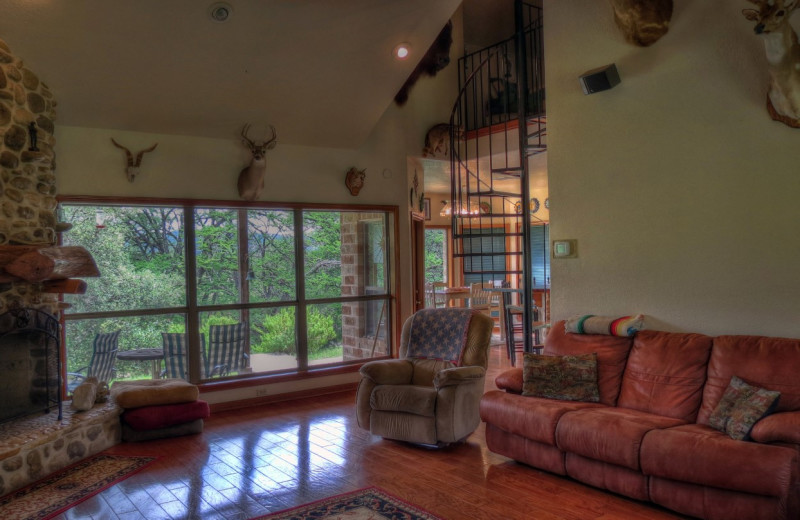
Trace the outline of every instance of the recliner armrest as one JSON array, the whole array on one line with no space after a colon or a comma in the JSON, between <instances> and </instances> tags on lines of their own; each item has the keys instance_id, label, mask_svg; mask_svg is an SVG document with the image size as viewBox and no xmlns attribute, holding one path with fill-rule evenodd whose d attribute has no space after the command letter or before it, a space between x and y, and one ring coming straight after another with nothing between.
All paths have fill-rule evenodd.
<instances>
[{"instance_id":1,"label":"recliner armrest","mask_svg":"<svg viewBox=\"0 0 800 520\"><path fill-rule=\"evenodd\" d=\"M792 411L771 414L756 422L751 432L751 439L759 443L782 442L800 444L800 411Z\"/></svg>"},{"instance_id":2,"label":"recliner armrest","mask_svg":"<svg viewBox=\"0 0 800 520\"><path fill-rule=\"evenodd\" d=\"M362 376L371 380L376 384L383 385L391 385L406 384L410 383L413 373L413 365L409 360L403 359L394 359L390 360L382 360L372 361L362 365L359 371Z\"/></svg>"},{"instance_id":3,"label":"recliner armrest","mask_svg":"<svg viewBox=\"0 0 800 520\"><path fill-rule=\"evenodd\" d=\"M454 386L481 380L485 375L485 368L478 366L466 366L464 367L457 367L440 370L436 375L433 382L435 388L439 389L448 386Z\"/></svg>"}]
</instances>

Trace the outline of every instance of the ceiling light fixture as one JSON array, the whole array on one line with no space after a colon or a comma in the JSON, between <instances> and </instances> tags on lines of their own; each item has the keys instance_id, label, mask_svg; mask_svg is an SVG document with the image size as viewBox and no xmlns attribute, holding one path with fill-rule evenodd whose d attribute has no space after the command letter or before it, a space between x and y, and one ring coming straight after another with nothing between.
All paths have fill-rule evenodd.
<instances>
[{"instance_id":1,"label":"ceiling light fixture","mask_svg":"<svg viewBox=\"0 0 800 520\"><path fill-rule=\"evenodd\" d=\"M411 50L411 46L407 43L399 43L393 50L393 55L395 59L400 60L405 60L409 57Z\"/></svg>"},{"instance_id":2,"label":"ceiling light fixture","mask_svg":"<svg viewBox=\"0 0 800 520\"><path fill-rule=\"evenodd\" d=\"M233 7L229 4L225 2L216 2L210 6L209 10L209 14L212 20L219 23L223 23L229 20L233 13Z\"/></svg>"}]
</instances>

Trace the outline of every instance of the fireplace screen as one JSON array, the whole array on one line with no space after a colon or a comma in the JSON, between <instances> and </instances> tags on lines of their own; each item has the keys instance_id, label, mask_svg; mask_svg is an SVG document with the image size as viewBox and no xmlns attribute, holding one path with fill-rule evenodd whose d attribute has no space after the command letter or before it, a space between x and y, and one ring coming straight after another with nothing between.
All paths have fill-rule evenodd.
<instances>
[{"instance_id":1,"label":"fireplace screen","mask_svg":"<svg viewBox=\"0 0 800 520\"><path fill-rule=\"evenodd\" d=\"M59 421L62 417L61 400L60 358L59 339L59 324L54 316L34 309L16 309L0 315L0 394L3 398L0 402L0 422L35 413L49 413L53 407L57 408Z\"/></svg>"}]
</instances>

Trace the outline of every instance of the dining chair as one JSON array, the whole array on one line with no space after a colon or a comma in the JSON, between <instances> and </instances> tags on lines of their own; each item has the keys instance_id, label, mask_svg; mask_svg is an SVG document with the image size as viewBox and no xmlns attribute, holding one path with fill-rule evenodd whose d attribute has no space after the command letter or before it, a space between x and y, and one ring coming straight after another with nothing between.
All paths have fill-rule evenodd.
<instances>
[{"instance_id":1,"label":"dining chair","mask_svg":"<svg viewBox=\"0 0 800 520\"><path fill-rule=\"evenodd\" d=\"M432 305L434 308L443 307L447 306L447 301L446 296L444 293L448 285L444 282L433 282L431 283L433 295Z\"/></svg>"},{"instance_id":2,"label":"dining chair","mask_svg":"<svg viewBox=\"0 0 800 520\"><path fill-rule=\"evenodd\" d=\"M109 333L99 333L94 337L92 354L89 363L86 367L82 367L72 372L67 372L67 389L70 394L84 380L88 377L96 377L99 382L110 382L112 378L116 375L115 365L118 348L118 341L121 331L119 330Z\"/></svg>"},{"instance_id":3,"label":"dining chair","mask_svg":"<svg viewBox=\"0 0 800 520\"><path fill-rule=\"evenodd\" d=\"M206 377L225 376L233 372L239 372L246 368L250 358L244 351L248 330L247 322L227 325L211 325L209 329L208 355L206 363Z\"/></svg>"},{"instance_id":4,"label":"dining chair","mask_svg":"<svg viewBox=\"0 0 800 520\"><path fill-rule=\"evenodd\" d=\"M161 373L161 377L188 379L189 366L188 347L188 336L184 333L166 333L162 332L162 346L164 353L164 368ZM206 356L205 335L201 333L200 338L202 360L201 363L201 378L206 378Z\"/></svg>"}]
</instances>

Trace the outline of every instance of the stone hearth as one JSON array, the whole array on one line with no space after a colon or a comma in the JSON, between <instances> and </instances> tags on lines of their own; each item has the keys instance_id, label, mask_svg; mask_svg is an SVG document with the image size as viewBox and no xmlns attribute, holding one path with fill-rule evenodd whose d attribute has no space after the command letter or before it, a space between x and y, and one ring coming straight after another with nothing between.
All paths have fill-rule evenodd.
<instances>
[{"instance_id":1,"label":"stone hearth","mask_svg":"<svg viewBox=\"0 0 800 520\"><path fill-rule=\"evenodd\" d=\"M55 410L48 414L37 414L0 425L0 496L15 490L82 459L100 452L120 442L121 433L119 416L122 410L111 401L95 405L90 411L76 412L70 408L70 402L64 402L63 420L59 422Z\"/></svg>"}]
</instances>

